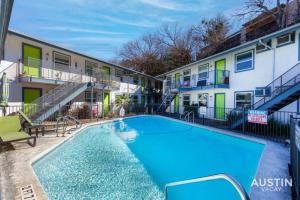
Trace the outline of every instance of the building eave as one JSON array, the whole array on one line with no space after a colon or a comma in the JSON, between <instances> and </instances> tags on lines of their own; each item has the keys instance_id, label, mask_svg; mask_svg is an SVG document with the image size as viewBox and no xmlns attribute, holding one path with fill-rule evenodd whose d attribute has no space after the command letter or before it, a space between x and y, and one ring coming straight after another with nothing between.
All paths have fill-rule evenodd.
<instances>
[{"instance_id":1,"label":"building eave","mask_svg":"<svg viewBox=\"0 0 300 200\"><path fill-rule=\"evenodd\" d=\"M13 5L14 0L1 0L0 5L0 42L0 62L4 57L4 49L6 36L8 29L10 19Z\"/></svg>"},{"instance_id":2,"label":"building eave","mask_svg":"<svg viewBox=\"0 0 300 200\"><path fill-rule=\"evenodd\" d=\"M223 55L237 51L241 49L246 48L252 45L259 43L259 41L267 40L273 38L277 37L286 33L288 33L296 30L300 28L300 23L298 23L291 26L272 33L270 34L256 39L242 44L238 46L231 48L221 52L205 58L189 64L183 66L164 73L157 76L155 77L159 79L166 75L192 66L218 57L224 56Z\"/></svg>"},{"instance_id":3,"label":"building eave","mask_svg":"<svg viewBox=\"0 0 300 200\"><path fill-rule=\"evenodd\" d=\"M23 38L39 43L55 48L71 53L84 57L88 58L88 59L103 63L120 69L132 72L135 74L141 75L155 80L159 80L159 79L150 75L145 74L141 72L127 68L123 66L113 63L108 62L98 58L88 55L75 51L74 50L59 46L55 44L39 39L33 37L23 33L18 32L14 30L8 30L8 33L19 37Z\"/></svg>"}]
</instances>

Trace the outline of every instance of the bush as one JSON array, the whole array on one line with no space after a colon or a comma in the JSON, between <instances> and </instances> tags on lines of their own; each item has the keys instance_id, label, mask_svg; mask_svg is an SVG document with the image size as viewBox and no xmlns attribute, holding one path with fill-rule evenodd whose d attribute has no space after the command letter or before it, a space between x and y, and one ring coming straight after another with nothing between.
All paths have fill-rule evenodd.
<instances>
[{"instance_id":1,"label":"bush","mask_svg":"<svg viewBox=\"0 0 300 200\"><path fill-rule=\"evenodd\" d=\"M74 116L78 118L79 119L89 119L91 115L90 111L90 107L86 104L84 104L80 106L75 108L76 109L73 109L69 111L71 116Z\"/></svg>"}]
</instances>

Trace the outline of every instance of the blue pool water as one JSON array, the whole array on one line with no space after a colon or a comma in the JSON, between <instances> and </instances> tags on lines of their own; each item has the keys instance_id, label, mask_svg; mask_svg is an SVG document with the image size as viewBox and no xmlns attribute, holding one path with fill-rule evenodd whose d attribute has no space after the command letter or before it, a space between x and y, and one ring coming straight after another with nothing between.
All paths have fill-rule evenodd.
<instances>
[{"instance_id":1,"label":"blue pool water","mask_svg":"<svg viewBox=\"0 0 300 200\"><path fill-rule=\"evenodd\" d=\"M33 164L33 168L50 200L57 199L100 199L109 200L113 199L136 200L142 199L157 200L164 199L163 189L166 183L221 173L226 173L236 178L245 188L249 193L251 183L255 175L257 167L264 145L246 140L222 134L209 130L192 126L165 118L157 116L140 116L95 126L89 127ZM169 199L176 200L182 199L187 200L201 199L218 200L232 200L239 199L237 193L227 182L219 180L171 188L169 192Z\"/></svg>"}]
</instances>

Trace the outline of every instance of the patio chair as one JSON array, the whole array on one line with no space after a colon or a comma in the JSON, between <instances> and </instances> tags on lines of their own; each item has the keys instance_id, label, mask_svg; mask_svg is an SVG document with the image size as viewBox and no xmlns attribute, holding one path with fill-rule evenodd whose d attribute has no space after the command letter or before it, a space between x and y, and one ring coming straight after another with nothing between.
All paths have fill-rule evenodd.
<instances>
[{"instance_id":1,"label":"patio chair","mask_svg":"<svg viewBox=\"0 0 300 200\"><path fill-rule=\"evenodd\" d=\"M32 121L24 112L20 111L17 112L19 113L21 118L22 118L22 123L21 121L22 126L24 129L28 129L28 132L31 136L32 132L32 129L35 129L36 137L38 137L39 130L41 130L42 134L43 137L45 133L46 132L57 132L57 128L66 125L62 122L57 122L57 121L54 123L44 124L43 125L41 121Z\"/></svg>"},{"instance_id":2,"label":"patio chair","mask_svg":"<svg viewBox=\"0 0 300 200\"><path fill-rule=\"evenodd\" d=\"M36 135L36 137L38 137L38 133L40 129L42 133L42 136L44 136L45 132L45 128L46 126L40 123L42 122L38 121L34 121L34 123L26 114L21 111L18 111L19 114L22 119L23 119L21 123L22 124L24 129L28 129L28 132L30 136L32 133L32 129L35 129Z\"/></svg>"},{"instance_id":3,"label":"patio chair","mask_svg":"<svg viewBox=\"0 0 300 200\"><path fill-rule=\"evenodd\" d=\"M17 116L12 116L0 117L0 143L1 145L13 142L27 140L27 142L30 146L34 147L36 144L36 138L35 136L31 136L22 130L21 124L20 121L19 116L15 115ZM29 142L32 138L33 142Z\"/></svg>"}]
</instances>

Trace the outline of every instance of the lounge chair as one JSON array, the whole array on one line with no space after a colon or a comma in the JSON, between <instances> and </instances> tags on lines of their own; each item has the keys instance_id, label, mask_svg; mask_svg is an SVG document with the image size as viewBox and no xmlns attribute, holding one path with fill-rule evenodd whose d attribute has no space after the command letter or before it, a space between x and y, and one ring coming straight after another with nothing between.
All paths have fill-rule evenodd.
<instances>
[{"instance_id":1,"label":"lounge chair","mask_svg":"<svg viewBox=\"0 0 300 200\"><path fill-rule=\"evenodd\" d=\"M31 136L32 132L32 129L35 129L36 135L37 138L39 130L41 130L42 134L43 137L45 133L47 131L57 132L57 128L65 125L63 122L58 122L47 124L42 124L42 122L40 121L32 121L24 112L20 111L17 112L19 113L21 118L22 118L21 122L22 126L24 129L28 129L28 132Z\"/></svg>"},{"instance_id":2,"label":"lounge chair","mask_svg":"<svg viewBox=\"0 0 300 200\"><path fill-rule=\"evenodd\" d=\"M19 141L27 140L27 142L30 146L34 147L36 144L36 138L35 136L31 136L22 130L21 124L20 121L19 116L8 116L4 117L0 117L0 144L2 145L8 143ZM33 141L33 143L30 142L31 138Z\"/></svg>"},{"instance_id":3,"label":"lounge chair","mask_svg":"<svg viewBox=\"0 0 300 200\"><path fill-rule=\"evenodd\" d=\"M22 124L24 129L28 129L28 132L30 136L32 133L32 129L35 129L36 131L36 137L38 137L38 131L41 130L42 134L43 137L45 133L45 125L42 125L41 122L36 122L38 121L33 122L26 114L21 111L18 111L18 114L19 112L21 118L23 119L21 123Z\"/></svg>"}]
</instances>

